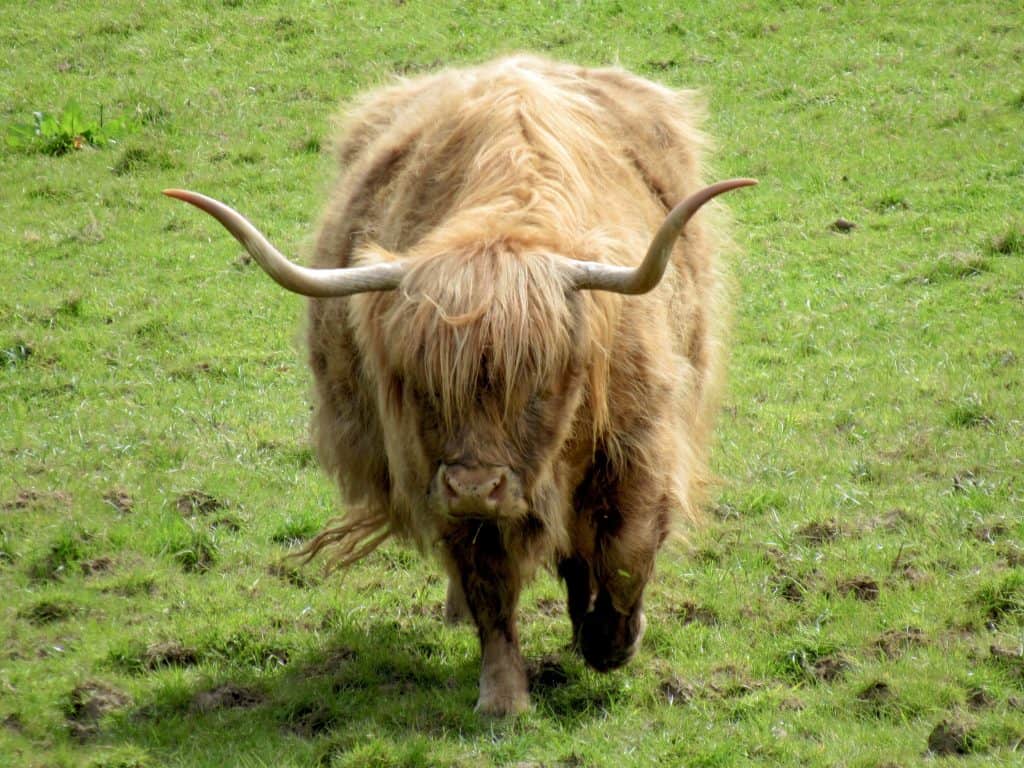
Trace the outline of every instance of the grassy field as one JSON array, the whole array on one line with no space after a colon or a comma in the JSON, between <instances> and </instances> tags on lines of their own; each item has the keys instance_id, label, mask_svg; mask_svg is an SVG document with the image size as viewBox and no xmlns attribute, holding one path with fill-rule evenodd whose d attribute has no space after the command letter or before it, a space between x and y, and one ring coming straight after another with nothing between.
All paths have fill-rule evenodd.
<instances>
[{"instance_id":1,"label":"grassy field","mask_svg":"<svg viewBox=\"0 0 1024 768\"><path fill-rule=\"evenodd\" d=\"M1024 18L1019 2L864 2L522 3L351 2L327 11L318 4L230 0L189 3L82 2L0 4L0 141L0 668L0 764L24 766L807 766L1020 765L1024 747ZM251 216L285 252L303 253L331 177L330 121L344 100L389 78L524 49L585 63L616 63L668 84L704 90L717 143L716 176L756 175L762 186L728 198L735 217L737 304L730 386L713 461L721 480L708 529L663 555L648 598L650 627L642 652L627 669L600 677L570 654L560 584L543 575L524 596L521 625L534 677L534 710L517 720L495 722L473 714L479 653L473 631L441 625L444 584L436 568L392 544L341 576L280 561L334 512L334 495L306 445L310 382L301 347L302 301L273 285L211 220L158 194L166 186L190 187L229 201ZM55 115L35 138L34 111ZM86 129L101 148L73 145Z\"/></svg>"}]
</instances>

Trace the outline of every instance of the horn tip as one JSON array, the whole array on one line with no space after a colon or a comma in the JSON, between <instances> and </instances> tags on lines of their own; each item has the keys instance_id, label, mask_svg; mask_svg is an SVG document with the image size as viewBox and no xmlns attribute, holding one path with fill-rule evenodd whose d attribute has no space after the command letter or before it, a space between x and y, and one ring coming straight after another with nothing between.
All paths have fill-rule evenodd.
<instances>
[{"instance_id":1,"label":"horn tip","mask_svg":"<svg viewBox=\"0 0 1024 768\"><path fill-rule=\"evenodd\" d=\"M188 203L209 213L215 215L211 209L215 209L224 205L217 201L207 197L200 193L188 190L175 188L161 190L163 195Z\"/></svg>"}]
</instances>

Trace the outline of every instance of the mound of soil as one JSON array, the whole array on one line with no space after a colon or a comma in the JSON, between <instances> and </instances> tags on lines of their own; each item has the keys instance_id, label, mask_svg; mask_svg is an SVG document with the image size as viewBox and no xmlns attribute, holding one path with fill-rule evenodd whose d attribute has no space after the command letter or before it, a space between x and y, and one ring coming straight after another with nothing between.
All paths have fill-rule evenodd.
<instances>
[{"instance_id":1,"label":"mound of soil","mask_svg":"<svg viewBox=\"0 0 1024 768\"><path fill-rule=\"evenodd\" d=\"M89 681L74 688L70 693L66 710L68 727L73 737L80 741L90 739L98 730L98 723L106 714L131 706L133 702L130 696L109 684L99 681Z\"/></svg>"}]
</instances>

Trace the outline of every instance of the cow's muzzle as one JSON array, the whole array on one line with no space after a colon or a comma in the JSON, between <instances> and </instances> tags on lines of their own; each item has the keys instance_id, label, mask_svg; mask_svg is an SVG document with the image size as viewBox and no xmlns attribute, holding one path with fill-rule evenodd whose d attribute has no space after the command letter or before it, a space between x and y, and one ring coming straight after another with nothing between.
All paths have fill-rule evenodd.
<instances>
[{"instance_id":1,"label":"cow's muzzle","mask_svg":"<svg viewBox=\"0 0 1024 768\"><path fill-rule=\"evenodd\" d=\"M442 463L435 477L432 490L443 510L451 517L489 518L502 517L518 517L525 513L526 507L521 480L514 471L504 466L475 466Z\"/></svg>"}]
</instances>

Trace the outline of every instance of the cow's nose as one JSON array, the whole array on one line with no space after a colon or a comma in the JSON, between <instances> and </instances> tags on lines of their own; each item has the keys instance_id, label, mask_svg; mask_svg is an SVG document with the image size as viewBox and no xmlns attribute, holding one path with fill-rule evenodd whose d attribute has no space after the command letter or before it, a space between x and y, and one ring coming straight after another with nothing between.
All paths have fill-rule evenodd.
<instances>
[{"instance_id":1,"label":"cow's nose","mask_svg":"<svg viewBox=\"0 0 1024 768\"><path fill-rule=\"evenodd\" d=\"M441 470L443 491L449 503L458 506L471 504L489 510L494 510L501 506L507 497L510 483L510 470L506 467L469 467L461 465L445 465Z\"/></svg>"}]
</instances>

